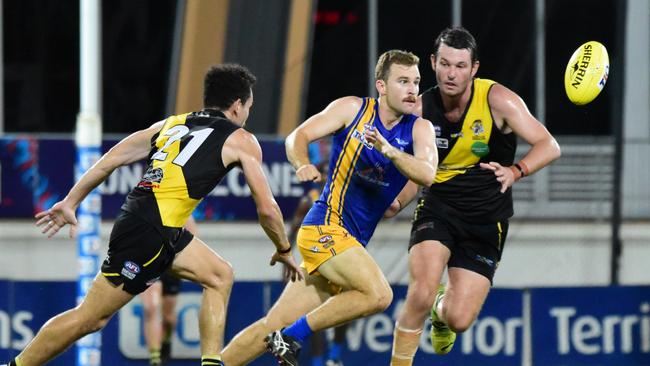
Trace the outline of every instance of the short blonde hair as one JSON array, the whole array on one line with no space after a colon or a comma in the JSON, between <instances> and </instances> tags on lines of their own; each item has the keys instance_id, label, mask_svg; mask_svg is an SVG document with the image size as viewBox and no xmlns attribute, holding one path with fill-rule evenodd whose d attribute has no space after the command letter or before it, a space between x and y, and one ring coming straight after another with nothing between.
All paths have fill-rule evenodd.
<instances>
[{"instance_id":1,"label":"short blonde hair","mask_svg":"<svg viewBox=\"0 0 650 366\"><path fill-rule=\"evenodd\" d=\"M375 69L375 80L382 80L386 81L389 75L390 68L392 64L396 64L408 66L419 65L419 58L414 54L410 52L401 50L390 50L385 52L380 56Z\"/></svg>"}]
</instances>

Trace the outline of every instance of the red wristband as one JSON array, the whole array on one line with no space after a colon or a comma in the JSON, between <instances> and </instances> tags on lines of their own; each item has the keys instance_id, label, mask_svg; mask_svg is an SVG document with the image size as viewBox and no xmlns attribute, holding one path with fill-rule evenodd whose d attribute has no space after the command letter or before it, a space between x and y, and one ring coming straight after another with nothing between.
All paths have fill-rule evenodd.
<instances>
[{"instance_id":1,"label":"red wristband","mask_svg":"<svg viewBox=\"0 0 650 366\"><path fill-rule=\"evenodd\" d=\"M521 170L516 167L516 163L515 165L509 166L510 170L513 172L514 178L515 183L523 177L523 174Z\"/></svg>"},{"instance_id":2,"label":"red wristband","mask_svg":"<svg viewBox=\"0 0 650 366\"><path fill-rule=\"evenodd\" d=\"M519 163L514 164L522 173L523 176L527 176L530 174L530 170L526 164L522 161L517 162Z\"/></svg>"}]
</instances>

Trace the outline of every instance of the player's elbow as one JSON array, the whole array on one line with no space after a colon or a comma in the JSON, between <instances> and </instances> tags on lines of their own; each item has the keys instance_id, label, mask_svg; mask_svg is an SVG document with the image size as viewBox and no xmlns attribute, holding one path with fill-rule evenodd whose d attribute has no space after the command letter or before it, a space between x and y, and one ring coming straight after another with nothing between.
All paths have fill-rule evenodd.
<instances>
[{"instance_id":1,"label":"player's elbow","mask_svg":"<svg viewBox=\"0 0 650 366\"><path fill-rule=\"evenodd\" d=\"M421 186L426 187L428 187L434 182L436 174L436 167L431 164L427 163L424 169L422 169L421 174L421 175L416 183L417 183Z\"/></svg>"},{"instance_id":2,"label":"player's elbow","mask_svg":"<svg viewBox=\"0 0 650 366\"><path fill-rule=\"evenodd\" d=\"M553 138L551 138L550 146L552 161L553 161L560 158L561 156L561 149L559 145L555 139Z\"/></svg>"},{"instance_id":3,"label":"player's elbow","mask_svg":"<svg viewBox=\"0 0 650 366\"><path fill-rule=\"evenodd\" d=\"M292 156L292 154L296 148L298 146L302 144L307 144L308 138L304 131L300 128L297 128L289 134L285 140L285 149L288 156Z\"/></svg>"},{"instance_id":4,"label":"player's elbow","mask_svg":"<svg viewBox=\"0 0 650 366\"><path fill-rule=\"evenodd\" d=\"M298 128L297 130L294 130L286 137L285 142L285 148L287 152L288 153L293 150L295 145L297 136L299 132Z\"/></svg>"}]
</instances>

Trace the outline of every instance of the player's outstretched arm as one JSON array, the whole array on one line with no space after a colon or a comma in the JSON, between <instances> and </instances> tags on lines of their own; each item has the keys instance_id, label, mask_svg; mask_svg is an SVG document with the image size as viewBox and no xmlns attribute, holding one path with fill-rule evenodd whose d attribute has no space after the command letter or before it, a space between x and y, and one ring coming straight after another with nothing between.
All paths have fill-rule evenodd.
<instances>
[{"instance_id":1,"label":"player's outstretched arm","mask_svg":"<svg viewBox=\"0 0 650 366\"><path fill-rule=\"evenodd\" d=\"M347 96L336 100L331 103L321 112L312 116L291 132L285 141L286 154L289 161L296 170L296 174L300 182L312 181L319 182L322 178L319 170L309 161L308 150L309 143L331 134L345 127L354 120L354 117L362 105L362 99L357 97Z\"/></svg>"},{"instance_id":2,"label":"player's outstretched arm","mask_svg":"<svg viewBox=\"0 0 650 366\"><path fill-rule=\"evenodd\" d=\"M115 168L146 158L150 150L151 139L162 127L165 121L160 121L146 129L134 133L122 140L101 157L79 180L71 189L64 199L46 211L40 212L35 215L37 226L42 227L42 232L51 237L67 224L71 224L70 237L74 237L76 230L75 210L87 195L107 178Z\"/></svg>"},{"instance_id":3,"label":"player's outstretched arm","mask_svg":"<svg viewBox=\"0 0 650 366\"><path fill-rule=\"evenodd\" d=\"M273 265L277 262L282 262L285 266L285 273L291 280L302 279L302 273L296 264L290 251L291 246L286 235L282 212L275 200L262 167L262 150L255 136L243 129L239 129L229 136L222 151L222 158L225 166L238 162L242 169L256 206L260 225L276 247L276 251L272 257L270 264Z\"/></svg>"},{"instance_id":4,"label":"player's outstretched arm","mask_svg":"<svg viewBox=\"0 0 650 366\"><path fill-rule=\"evenodd\" d=\"M531 145L531 149L527 153L517 164L519 166L505 167L496 162L481 163L481 168L492 170L502 186L501 192L505 192L512 184L523 176L531 174L541 169L560 157L561 153L560 147L555 139L548 131L529 111L525 103L517 94L500 84L495 84L490 91L489 102L495 119L501 119L504 123L503 131L511 130L518 136Z\"/></svg>"}]
</instances>

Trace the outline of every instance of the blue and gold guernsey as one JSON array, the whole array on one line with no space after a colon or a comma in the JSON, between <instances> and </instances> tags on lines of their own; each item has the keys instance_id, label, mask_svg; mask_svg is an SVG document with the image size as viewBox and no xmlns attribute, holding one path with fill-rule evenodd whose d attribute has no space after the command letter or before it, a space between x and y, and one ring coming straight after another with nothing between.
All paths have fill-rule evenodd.
<instances>
[{"instance_id":1,"label":"blue and gold guernsey","mask_svg":"<svg viewBox=\"0 0 650 366\"><path fill-rule=\"evenodd\" d=\"M344 228L363 245L367 244L384 213L408 181L390 160L385 157L364 139L364 130L371 126L377 129L390 144L409 154L413 154L413 141L412 132L414 123L418 117L413 115L404 115L399 123L388 131L380 121L378 113L379 101L373 98L364 98L362 105L353 122L344 129L333 134L328 177L323 191L308 213L303 221L303 226L318 225L338 225Z\"/></svg>"}]
</instances>

